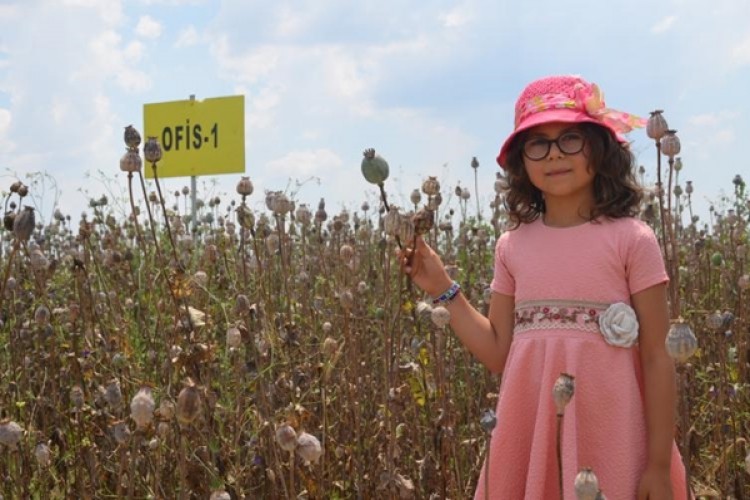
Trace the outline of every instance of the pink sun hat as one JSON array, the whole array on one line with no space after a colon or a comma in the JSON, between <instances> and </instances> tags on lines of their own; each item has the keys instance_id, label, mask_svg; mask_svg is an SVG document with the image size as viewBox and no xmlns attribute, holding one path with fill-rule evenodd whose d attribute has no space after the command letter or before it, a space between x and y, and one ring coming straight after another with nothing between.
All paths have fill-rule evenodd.
<instances>
[{"instance_id":1,"label":"pink sun hat","mask_svg":"<svg viewBox=\"0 0 750 500\"><path fill-rule=\"evenodd\" d=\"M552 122L575 123L595 123L609 129L621 144L629 142L621 135L635 128L644 127L647 123L645 119L606 107L603 94L597 85L588 82L579 76L570 75L568 76L550 76L533 81L523 91L516 102L514 130L504 142L497 158L498 165L505 168L509 146L519 133L538 125Z\"/></svg>"}]
</instances>

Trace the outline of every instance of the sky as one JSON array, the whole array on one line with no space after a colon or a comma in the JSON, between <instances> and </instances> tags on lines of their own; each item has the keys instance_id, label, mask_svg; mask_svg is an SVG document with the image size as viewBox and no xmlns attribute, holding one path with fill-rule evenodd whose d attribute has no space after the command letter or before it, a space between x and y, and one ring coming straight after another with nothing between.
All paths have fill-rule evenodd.
<instances>
[{"instance_id":1,"label":"sky","mask_svg":"<svg viewBox=\"0 0 750 500\"><path fill-rule=\"evenodd\" d=\"M519 0L361 0L223 0L0 0L0 190L6 192L15 178L31 184L41 218L49 220L55 207L77 219L90 200L106 193L115 207L125 207L127 180L118 163L124 151L123 129L128 123L143 131L143 104L239 95L245 98L245 171L256 187L249 203L262 209L265 190L284 190L299 202L314 205L323 197L330 215L343 208L357 211L363 201L377 201L377 189L366 182L359 171L363 149L373 147L389 162L391 174L385 185L392 203L409 207L409 194L428 176L438 176L448 196L457 184L471 189L470 211L477 210L471 157L478 157L479 203L489 206L497 166L494 159L503 140L512 131L514 102L526 83L550 74L578 74L600 86L610 107L647 117L650 110L662 109L670 127L676 129L682 145L679 182L693 181L695 210L705 218L709 206L733 190L732 179L738 173L750 178L742 137L750 137L748 88L750 84L750 3L746 0L631 0L626 2ZM241 174L198 177L198 197L236 198L235 186ZM656 149L643 129L628 135L650 182L656 177ZM188 177L162 179L162 189L169 194L191 183Z\"/></svg>"}]
</instances>

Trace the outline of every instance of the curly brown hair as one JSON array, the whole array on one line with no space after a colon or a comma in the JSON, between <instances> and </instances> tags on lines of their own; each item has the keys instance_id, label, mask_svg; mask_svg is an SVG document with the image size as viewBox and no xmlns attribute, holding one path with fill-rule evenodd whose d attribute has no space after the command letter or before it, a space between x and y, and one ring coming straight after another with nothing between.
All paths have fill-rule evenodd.
<instances>
[{"instance_id":1,"label":"curly brown hair","mask_svg":"<svg viewBox=\"0 0 750 500\"><path fill-rule=\"evenodd\" d=\"M635 176L635 158L628 146L622 144L604 127L591 123L582 123L578 125L586 140L590 164L595 171L594 184L594 204L588 217L592 221L601 216L612 218L619 218L637 215L643 192ZM525 223L535 221L546 209L542 192L532 184L525 169L522 150L527 135L525 131L518 135L510 145L506 164L505 205L509 217L514 229Z\"/></svg>"}]
</instances>

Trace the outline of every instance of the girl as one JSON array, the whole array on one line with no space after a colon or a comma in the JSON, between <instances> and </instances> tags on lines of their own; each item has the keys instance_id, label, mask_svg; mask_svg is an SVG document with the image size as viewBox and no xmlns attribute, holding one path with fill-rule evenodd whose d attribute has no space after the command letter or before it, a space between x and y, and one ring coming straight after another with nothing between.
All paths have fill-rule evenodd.
<instances>
[{"instance_id":1,"label":"girl","mask_svg":"<svg viewBox=\"0 0 750 500\"><path fill-rule=\"evenodd\" d=\"M460 286L449 278L438 255L421 239L403 254L402 267L415 284L451 312L451 326L465 346L492 371L503 375L489 455L490 471L483 467L475 499L560 499L556 446L556 409L552 394L554 382L562 372L575 376L575 394L565 410L562 425L562 482L565 498L575 498L574 479L582 467L590 467L597 476L601 490L610 500L685 498L684 469L673 439L676 389L673 364L665 350L665 339L669 324L666 294L667 275L653 230L633 216L637 213L641 194L633 173L634 158L621 134L645 123L639 118L606 108L598 87L576 76L554 76L535 81L526 87L516 103L514 131L503 144L497 160L506 173L507 189L505 203L513 228L501 235L496 244L494 273L488 318L482 315L459 293Z\"/></svg>"}]
</instances>

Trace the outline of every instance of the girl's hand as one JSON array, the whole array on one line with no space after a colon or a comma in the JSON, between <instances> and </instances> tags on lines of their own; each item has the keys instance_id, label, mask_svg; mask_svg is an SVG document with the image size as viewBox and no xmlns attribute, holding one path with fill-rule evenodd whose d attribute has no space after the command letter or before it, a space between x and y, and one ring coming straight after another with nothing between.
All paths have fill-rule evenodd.
<instances>
[{"instance_id":1,"label":"girl's hand","mask_svg":"<svg viewBox=\"0 0 750 500\"><path fill-rule=\"evenodd\" d=\"M639 486L637 500L672 500L673 498L669 468L647 467L641 479Z\"/></svg>"},{"instance_id":2,"label":"girl's hand","mask_svg":"<svg viewBox=\"0 0 750 500\"><path fill-rule=\"evenodd\" d=\"M435 297L439 295L449 288L452 282L445 269L443 262L434 250L428 246L422 237L418 236L416 239L416 244L415 248L407 247L401 252L400 259L400 265L403 272L408 275L416 285L430 296Z\"/></svg>"}]
</instances>

